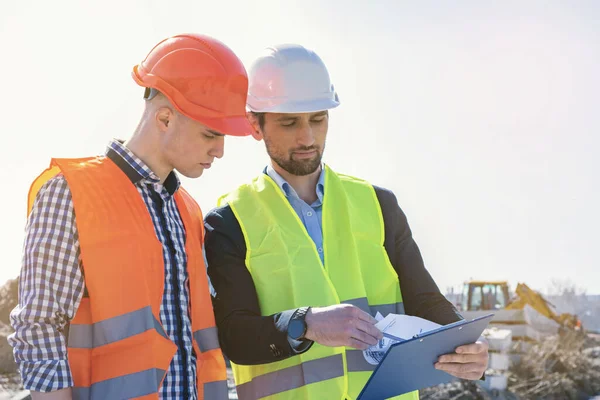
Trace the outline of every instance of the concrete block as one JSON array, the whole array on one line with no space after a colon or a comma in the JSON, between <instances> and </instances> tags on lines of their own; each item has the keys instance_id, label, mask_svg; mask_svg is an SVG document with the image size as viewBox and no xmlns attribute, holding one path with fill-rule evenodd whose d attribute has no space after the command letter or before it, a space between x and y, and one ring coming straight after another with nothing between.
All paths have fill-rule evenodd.
<instances>
[{"instance_id":1,"label":"concrete block","mask_svg":"<svg viewBox=\"0 0 600 400\"><path fill-rule=\"evenodd\" d=\"M496 327L492 327L484 330L483 335L489 343L490 350L492 350L500 352L507 351L511 348L512 342L512 331L509 329L499 329Z\"/></svg>"},{"instance_id":2,"label":"concrete block","mask_svg":"<svg viewBox=\"0 0 600 400\"><path fill-rule=\"evenodd\" d=\"M491 352L489 354L489 359L488 368L495 370L503 371L507 371L510 366L510 357L508 354Z\"/></svg>"}]
</instances>

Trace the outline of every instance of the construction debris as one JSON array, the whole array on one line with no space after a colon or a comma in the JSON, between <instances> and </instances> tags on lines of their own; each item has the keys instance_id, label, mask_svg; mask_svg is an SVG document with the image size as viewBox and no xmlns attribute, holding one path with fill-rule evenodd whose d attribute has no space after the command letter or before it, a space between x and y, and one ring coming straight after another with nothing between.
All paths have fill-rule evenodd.
<instances>
[{"instance_id":1,"label":"construction debris","mask_svg":"<svg viewBox=\"0 0 600 400\"><path fill-rule=\"evenodd\" d=\"M16 394L22 391L21 379L18 373L14 372L8 374L0 374L0 399L4 400L9 399L13 400L15 398Z\"/></svg>"},{"instance_id":2,"label":"construction debris","mask_svg":"<svg viewBox=\"0 0 600 400\"><path fill-rule=\"evenodd\" d=\"M585 335L575 332L566 332L561 335L547 338L542 342L534 345L521 357L521 361L511 368L508 385L509 390L522 398L530 398L552 400L557 399L578 399L600 394L600 367L595 356L600 343L593 335Z\"/></svg>"},{"instance_id":3,"label":"construction debris","mask_svg":"<svg viewBox=\"0 0 600 400\"><path fill-rule=\"evenodd\" d=\"M461 380L447 384L421 390L419 394L421 400L445 400L449 399L458 400L464 400L471 399L482 400L487 399L485 391L472 382Z\"/></svg>"},{"instance_id":4,"label":"construction debris","mask_svg":"<svg viewBox=\"0 0 600 400\"><path fill-rule=\"evenodd\" d=\"M5 285L0 287L0 374L8 374L16 372L16 364L14 361L12 349L9 345L6 338L13 331L9 324L9 317L10 311L17 305L18 279L8 281ZM5 384L0 375L0 395Z\"/></svg>"},{"instance_id":5,"label":"construction debris","mask_svg":"<svg viewBox=\"0 0 600 400\"><path fill-rule=\"evenodd\" d=\"M483 400L534 399L544 400L587 399L600 395L600 335L589 333L585 335L580 332L571 331L545 338L541 343L530 343L528 347L521 350L520 361L511 365L508 372L489 369L486 373L486 380L478 382L458 380L451 383L426 389L420 392L422 400L447 400L478 399ZM486 330L486 337L490 343L490 368L494 354L500 356L506 353L505 343L510 341L510 335L503 330L493 328ZM508 378L508 390L496 390L504 386L504 382L496 382Z\"/></svg>"}]
</instances>

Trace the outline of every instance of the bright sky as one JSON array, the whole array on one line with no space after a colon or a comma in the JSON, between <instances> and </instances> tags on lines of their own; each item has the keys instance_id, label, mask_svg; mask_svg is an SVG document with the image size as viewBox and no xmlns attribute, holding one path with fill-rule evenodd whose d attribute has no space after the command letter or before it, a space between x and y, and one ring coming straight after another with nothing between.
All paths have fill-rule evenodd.
<instances>
[{"instance_id":1,"label":"bright sky","mask_svg":"<svg viewBox=\"0 0 600 400\"><path fill-rule=\"evenodd\" d=\"M199 32L214 36L229 45L247 65L267 45L292 41L314 49L327 64L343 105L332 112L325 161L336 170L364 178L395 191L429 269L442 290L468 279L508 279L513 286L522 281L537 289L546 289L551 279L568 279L591 293L600 293L600 178L600 111L600 2L592 1L565 2L556 0L487 2L313 1L229 1L141 0L86 2L77 0L45 1L2 1L0 17L0 66L3 145L0 154L5 166L0 172L4 184L1 282L19 275L27 192L30 183L53 157L74 157L100 154L112 137L126 138L133 132L142 111L142 91L130 78L130 71L161 38L178 33ZM214 206L216 198L259 173L267 161L263 145L250 138L229 138L224 157L198 180L183 180L206 212Z\"/></svg>"}]
</instances>

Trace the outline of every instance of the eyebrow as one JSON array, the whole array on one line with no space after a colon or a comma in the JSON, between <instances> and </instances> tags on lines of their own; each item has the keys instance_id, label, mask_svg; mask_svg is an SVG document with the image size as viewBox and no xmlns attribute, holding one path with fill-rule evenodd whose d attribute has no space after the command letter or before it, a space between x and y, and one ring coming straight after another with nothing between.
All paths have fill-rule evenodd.
<instances>
[{"instance_id":1,"label":"eyebrow","mask_svg":"<svg viewBox=\"0 0 600 400\"><path fill-rule=\"evenodd\" d=\"M283 116L278 118L276 121L292 120L293 119L294 120L298 118L297 116L285 115ZM310 116L312 117L321 117L327 115L328 115L328 111L326 110L312 115Z\"/></svg>"},{"instance_id":2,"label":"eyebrow","mask_svg":"<svg viewBox=\"0 0 600 400\"><path fill-rule=\"evenodd\" d=\"M206 131L211 134L212 134L216 136L225 136L225 135L221 133L211 129L207 129Z\"/></svg>"},{"instance_id":3,"label":"eyebrow","mask_svg":"<svg viewBox=\"0 0 600 400\"><path fill-rule=\"evenodd\" d=\"M298 118L299 117L287 115L284 115L284 116L277 118L277 121L291 120L294 119L294 120Z\"/></svg>"}]
</instances>

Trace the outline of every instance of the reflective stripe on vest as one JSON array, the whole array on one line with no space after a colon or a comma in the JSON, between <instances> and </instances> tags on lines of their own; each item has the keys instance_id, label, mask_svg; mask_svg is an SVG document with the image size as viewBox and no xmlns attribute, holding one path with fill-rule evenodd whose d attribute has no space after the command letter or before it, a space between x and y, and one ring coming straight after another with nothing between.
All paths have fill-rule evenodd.
<instances>
[{"instance_id":1,"label":"reflective stripe on vest","mask_svg":"<svg viewBox=\"0 0 600 400\"><path fill-rule=\"evenodd\" d=\"M101 399L134 398L143 396L157 392L164 376L166 371L154 369L147 370L135 373L110 379L93 384L89 387L76 387L72 388L72 394L74 399Z\"/></svg>"},{"instance_id":2,"label":"reflective stripe on vest","mask_svg":"<svg viewBox=\"0 0 600 400\"><path fill-rule=\"evenodd\" d=\"M336 355L309 361L297 365L261 375L251 381L237 386L237 394L240 399L261 398L269 396L286 391L299 388L305 385L316 383L330 379L339 378L344 376L344 366L342 353Z\"/></svg>"},{"instance_id":3,"label":"reflective stripe on vest","mask_svg":"<svg viewBox=\"0 0 600 400\"><path fill-rule=\"evenodd\" d=\"M326 166L325 190L322 217L325 266L321 263L317 250L301 221L277 185L264 174L220 200L229 204L241 227L247 247L246 265L253 278L263 316L303 306L317 307L343 303L352 304L373 315L379 311L385 316L388 312L403 313L404 309L397 275L392 266L383 245L384 233L383 216L373 187L365 182L354 178L336 174ZM240 400L253 400L268 396L274 400L289 400L318 398L339 399L355 399L368 379L374 368L364 360L362 353L351 349L326 347L315 343L307 352L273 363L251 366L243 366L232 363ZM407 399L419 399L416 392L398 398Z\"/></svg>"},{"instance_id":4,"label":"reflective stripe on vest","mask_svg":"<svg viewBox=\"0 0 600 400\"><path fill-rule=\"evenodd\" d=\"M161 244L157 237L147 207L135 186L112 160L105 157L66 160L54 159L51 164L31 185L28 201L28 212L32 208L37 193L44 183L59 173L63 174L70 188L77 224L85 283L89 296L82 299L74 317L70 322L68 345L68 358L74 382L73 399L141 398L146 399L158 399L158 392L177 347L167 336L160 321L160 309L164 286L164 264ZM180 188L173 196L186 231L186 249L190 294L190 314L193 336L192 344L197 358L197 371L198 399L227 400L225 363L219 346L202 252L203 224L200 208L184 189Z\"/></svg>"},{"instance_id":5,"label":"reflective stripe on vest","mask_svg":"<svg viewBox=\"0 0 600 400\"><path fill-rule=\"evenodd\" d=\"M156 319L153 315L150 306L135 311L91 324L70 324L68 347L77 348L84 348L89 349L108 344L154 329L165 338L168 339L161 324Z\"/></svg>"},{"instance_id":6,"label":"reflective stripe on vest","mask_svg":"<svg viewBox=\"0 0 600 400\"><path fill-rule=\"evenodd\" d=\"M138 398L156 392L166 371L154 370L148 370L129 375L111 379L94 384L90 387L76 387L72 388L72 394L74 399L97 399ZM213 399L228 399L228 392L227 381L208 382L204 383L204 399L208 400Z\"/></svg>"},{"instance_id":7,"label":"reflective stripe on vest","mask_svg":"<svg viewBox=\"0 0 600 400\"><path fill-rule=\"evenodd\" d=\"M215 349L219 349L219 343L217 329L216 327L211 327L201 330L199 330L193 333L193 336L197 343L199 347L201 352L206 352Z\"/></svg>"}]
</instances>

